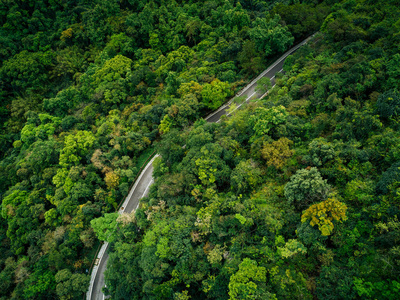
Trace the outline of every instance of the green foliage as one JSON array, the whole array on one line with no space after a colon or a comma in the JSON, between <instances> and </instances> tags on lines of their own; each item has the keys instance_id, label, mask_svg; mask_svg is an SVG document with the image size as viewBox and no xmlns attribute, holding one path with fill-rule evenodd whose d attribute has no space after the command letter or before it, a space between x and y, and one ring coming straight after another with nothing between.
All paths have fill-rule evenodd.
<instances>
[{"instance_id":1,"label":"green foliage","mask_svg":"<svg viewBox=\"0 0 400 300\"><path fill-rule=\"evenodd\" d=\"M321 167L322 166L333 159L335 156L335 151L331 143L327 142L326 139L322 138L318 138L311 141L311 142L308 146L308 152L309 154L304 157L309 163L315 166Z\"/></svg>"},{"instance_id":2,"label":"green foliage","mask_svg":"<svg viewBox=\"0 0 400 300\"><path fill-rule=\"evenodd\" d=\"M51 138L57 129L61 122L60 118L54 117L50 115L46 114L39 114L38 116L40 121L40 125L36 126L34 120L29 119L26 125L22 128L21 133L21 140L25 143L30 144L37 139L45 140Z\"/></svg>"},{"instance_id":3,"label":"green foliage","mask_svg":"<svg viewBox=\"0 0 400 300\"><path fill-rule=\"evenodd\" d=\"M331 299L354 299L356 295L355 296L355 291L353 288L353 276L354 270L348 269L340 268L334 265L330 266L324 266L321 271L320 275L317 282L316 293L317 297L328 297Z\"/></svg>"},{"instance_id":4,"label":"green foliage","mask_svg":"<svg viewBox=\"0 0 400 300\"><path fill-rule=\"evenodd\" d=\"M277 246L278 253L284 258L292 257L293 256L299 253L304 254L308 253L307 252L307 248L300 242L295 239L292 239L285 243L286 244L282 247Z\"/></svg>"},{"instance_id":5,"label":"green foliage","mask_svg":"<svg viewBox=\"0 0 400 300\"><path fill-rule=\"evenodd\" d=\"M264 135L268 134L270 130L281 124L285 122L288 116L286 109L282 106L277 106L270 108L258 107L256 110L255 115L251 117L250 122L253 126L254 134L251 139L254 140Z\"/></svg>"},{"instance_id":6,"label":"green foliage","mask_svg":"<svg viewBox=\"0 0 400 300\"><path fill-rule=\"evenodd\" d=\"M389 191L389 187L394 183L400 181L400 162L398 162L394 164L383 173L376 185L376 192L379 194L387 194Z\"/></svg>"},{"instance_id":7,"label":"green foliage","mask_svg":"<svg viewBox=\"0 0 400 300\"><path fill-rule=\"evenodd\" d=\"M3 1L0 5L0 195L1 202L0 235L0 299L81 299L88 286L87 270L91 264L97 239L91 226L92 220L98 237L111 242L106 276L107 292L115 299L225 299L233 298L312 299L397 298L400 272L398 162L400 158L398 115L399 57L400 30L398 1L197 1L94 1L28 1ZM300 42L315 31L319 33L285 60L284 73L275 74L275 86L263 100L246 104L216 125L196 120L216 109L251 79L259 74L295 41ZM112 213L126 195L134 177L153 150L154 140L161 158L155 162L155 184L134 214L118 216ZM259 81L260 92L266 92L267 79ZM342 200L326 200L328 195Z\"/></svg>"},{"instance_id":8,"label":"green foliage","mask_svg":"<svg viewBox=\"0 0 400 300\"><path fill-rule=\"evenodd\" d=\"M274 54L278 52L283 52L293 43L294 39L288 30L284 27L279 24L280 20L281 19L279 15L275 15L274 17L269 19L262 18L257 18L254 22L253 28L249 32L250 37L254 41L255 45L259 51L264 51L267 55Z\"/></svg>"},{"instance_id":9,"label":"green foliage","mask_svg":"<svg viewBox=\"0 0 400 300\"><path fill-rule=\"evenodd\" d=\"M186 36L195 45L194 53L183 48L169 57L160 30L142 29L151 36L151 51L139 53L140 59L158 61L154 68L165 85L165 92L158 90L163 107L159 116L163 126L159 127L164 133L158 146L162 159L156 162L155 185L136 213L135 224L125 227L112 245L112 267L122 272L110 271L106 278L112 297L129 298L256 299L322 299L391 298L396 292L399 273L398 226L398 151L397 122L394 103L383 95L393 93L397 77L395 67L398 37L397 8L393 2L377 3L356 1L306 2L275 6L265 20L260 17L270 9L262 2L237 4L226 2L207 3L204 11L213 11L209 23L201 17L184 17ZM324 24L321 33L291 56L284 73L275 77L276 87L262 100L245 105L216 125L197 120L193 125L197 111L195 102L204 103L204 89L208 89L215 78L230 83L233 88L237 83L218 77L221 71L211 67L216 61L229 60L221 69L254 76L266 62L265 51L283 51L291 38L281 27L284 21L295 38L307 36ZM233 42L229 36L235 36L238 29L244 37ZM248 19L242 14L250 6L254 14ZM134 83L150 84L143 76ZM272 48L281 37L282 49ZM268 17L281 12L281 21ZM224 22L226 27L215 30L213 26ZM280 23L268 32L268 23ZM158 59L157 51L165 54ZM384 117L382 112L386 111L390 116ZM199 7L192 6L193 14Z\"/></svg>"},{"instance_id":10,"label":"green foliage","mask_svg":"<svg viewBox=\"0 0 400 300\"><path fill-rule=\"evenodd\" d=\"M96 70L91 79L91 85L95 93L100 94L100 97L104 97L104 101L108 103L119 103L125 100L128 95L126 89L127 82L130 76L132 60L122 55L118 55L113 58L106 61L102 67L97 69Z\"/></svg>"},{"instance_id":11,"label":"green foliage","mask_svg":"<svg viewBox=\"0 0 400 300\"><path fill-rule=\"evenodd\" d=\"M253 190L260 184L261 180L261 170L257 166L255 162L251 160L241 161L232 172L231 177L231 189L237 194L239 194Z\"/></svg>"},{"instance_id":12,"label":"green foliage","mask_svg":"<svg viewBox=\"0 0 400 300\"><path fill-rule=\"evenodd\" d=\"M33 299L44 298L48 295L49 291L53 290L56 284L55 279L53 273L48 270L40 269L39 269L29 276L29 277L26 281L26 286L24 290L24 298L29 299Z\"/></svg>"},{"instance_id":13,"label":"green foliage","mask_svg":"<svg viewBox=\"0 0 400 300\"><path fill-rule=\"evenodd\" d=\"M301 217L301 222L303 223L310 219L310 225L313 226L317 225L323 236L327 236L331 234L334 228L333 221L341 222L347 220L346 212L348 207L343 203L334 198L329 198L322 202L315 204L311 205L308 209L304 211Z\"/></svg>"},{"instance_id":14,"label":"green foliage","mask_svg":"<svg viewBox=\"0 0 400 300\"><path fill-rule=\"evenodd\" d=\"M106 213L103 217L97 218L90 221L91 226L96 234L99 240L104 241L111 242L115 240L116 236L117 226L118 226L117 221L118 213Z\"/></svg>"},{"instance_id":15,"label":"green foliage","mask_svg":"<svg viewBox=\"0 0 400 300\"><path fill-rule=\"evenodd\" d=\"M44 99L43 106L46 111L50 112L59 117L63 117L67 115L70 109L71 109L80 102L82 102L80 92L74 87L69 87L71 88L64 89L57 93L56 97L48 99Z\"/></svg>"},{"instance_id":16,"label":"green foliage","mask_svg":"<svg viewBox=\"0 0 400 300\"><path fill-rule=\"evenodd\" d=\"M279 14L296 40L300 38L304 38L309 34L318 31L318 30L325 18L329 12L329 3L319 3L307 1L307 2L298 3L294 3L290 5L282 3L278 3L273 9L273 14Z\"/></svg>"},{"instance_id":17,"label":"green foliage","mask_svg":"<svg viewBox=\"0 0 400 300\"><path fill-rule=\"evenodd\" d=\"M348 182L344 191L344 195L346 196L346 200L352 202L357 205L362 205L371 204L375 200L374 193L375 188L373 180L367 180L355 179L349 182Z\"/></svg>"},{"instance_id":18,"label":"green foliage","mask_svg":"<svg viewBox=\"0 0 400 300\"><path fill-rule=\"evenodd\" d=\"M5 82L9 83L15 92L22 92L31 89L43 89L43 85L49 78L48 72L53 64L54 54L52 51L40 52L29 52L25 49L3 63L4 64L1 69L1 76Z\"/></svg>"},{"instance_id":19,"label":"green foliage","mask_svg":"<svg viewBox=\"0 0 400 300\"><path fill-rule=\"evenodd\" d=\"M202 101L206 107L212 110L214 110L221 106L227 98L227 97L232 96L232 92L231 92L229 84L218 80L214 80L209 84L205 84L202 89L201 93L202 99Z\"/></svg>"},{"instance_id":20,"label":"green foliage","mask_svg":"<svg viewBox=\"0 0 400 300\"><path fill-rule=\"evenodd\" d=\"M323 179L317 168L313 167L312 168L299 170L291 177L289 182L285 185L284 192L286 198L290 203L294 203L300 206L304 206L311 202L318 200L322 200L326 198L331 187L327 184L327 180Z\"/></svg>"},{"instance_id":21,"label":"green foliage","mask_svg":"<svg viewBox=\"0 0 400 300\"><path fill-rule=\"evenodd\" d=\"M390 282L384 281L374 282L370 282L366 281L362 278L354 278L354 283L355 289L360 297L364 297L371 298L378 297L384 299L396 299L398 294L400 290L400 283L394 280Z\"/></svg>"},{"instance_id":22,"label":"green foliage","mask_svg":"<svg viewBox=\"0 0 400 300\"><path fill-rule=\"evenodd\" d=\"M87 275L81 274L75 274L77 273L72 274L70 270L64 269L59 271L55 276L55 280L57 283L56 290L58 298L63 300L72 299L77 299L82 297L86 292L86 288L91 278Z\"/></svg>"},{"instance_id":23,"label":"green foliage","mask_svg":"<svg viewBox=\"0 0 400 300\"><path fill-rule=\"evenodd\" d=\"M391 117L395 118L399 115L400 111L400 93L397 89L393 89L393 90L386 91L386 92L380 95L379 96L376 105L376 111L379 116L383 119L390 119Z\"/></svg>"},{"instance_id":24,"label":"green foliage","mask_svg":"<svg viewBox=\"0 0 400 300\"><path fill-rule=\"evenodd\" d=\"M229 284L229 293L230 299L259 299L264 298L263 295L266 291L263 285L266 279L266 271L265 267L261 267L257 266L257 262L252 260L246 257L239 265L239 269L236 273L231 276ZM269 298L274 299L273 295Z\"/></svg>"},{"instance_id":25,"label":"green foliage","mask_svg":"<svg viewBox=\"0 0 400 300\"><path fill-rule=\"evenodd\" d=\"M79 131L74 134L67 135L65 138L64 146L61 150L60 155L60 164L63 168L74 164L78 164L80 160L89 154L89 150L93 145L96 139L92 133L87 131Z\"/></svg>"}]
</instances>

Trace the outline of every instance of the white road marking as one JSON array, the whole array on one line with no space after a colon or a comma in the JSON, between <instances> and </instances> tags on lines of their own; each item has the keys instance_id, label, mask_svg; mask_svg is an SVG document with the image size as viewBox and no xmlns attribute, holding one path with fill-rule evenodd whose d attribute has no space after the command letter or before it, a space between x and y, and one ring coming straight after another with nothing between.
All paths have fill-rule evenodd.
<instances>
[{"instance_id":1,"label":"white road marking","mask_svg":"<svg viewBox=\"0 0 400 300\"><path fill-rule=\"evenodd\" d=\"M139 177L135 182L134 186L131 189L123 204L122 203L122 207L124 207L124 210L119 210L119 213L123 213L131 198L138 184L148 168L151 166L155 158L156 158L160 155L156 154L152 159L146 166L142 171Z\"/></svg>"},{"instance_id":2,"label":"white road marking","mask_svg":"<svg viewBox=\"0 0 400 300\"><path fill-rule=\"evenodd\" d=\"M288 56L290 55L303 45L307 43L315 34L314 34L308 38L301 43L285 52L274 64L270 66L264 71L256 78L252 81L239 92L226 104L222 106L216 111L212 113L205 118L205 120L207 120L213 116L221 110L229 106L232 102L234 98L240 96L245 92L261 78L263 77L269 72L278 64ZM282 69L278 72L280 72L284 69Z\"/></svg>"},{"instance_id":3,"label":"white road marking","mask_svg":"<svg viewBox=\"0 0 400 300\"><path fill-rule=\"evenodd\" d=\"M249 100L252 96L256 94L256 92L254 92L248 97L247 97L246 101L245 101L238 106L231 112L226 114L227 116L229 115L239 108L244 104L245 104L247 100ZM218 123L220 120L217 121L217 122Z\"/></svg>"},{"instance_id":4,"label":"white road marking","mask_svg":"<svg viewBox=\"0 0 400 300\"><path fill-rule=\"evenodd\" d=\"M249 96L248 96L246 100L234 109L231 113L227 113L226 115L228 116L243 105L248 100L257 93L255 92L254 92ZM218 121L215 122L218 123L222 120L220 118Z\"/></svg>"},{"instance_id":5,"label":"white road marking","mask_svg":"<svg viewBox=\"0 0 400 300\"><path fill-rule=\"evenodd\" d=\"M263 99L267 94L268 96L268 94L276 85L275 83L271 88L270 90L269 90L258 99L257 101Z\"/></svg>"},{"instance_id":6,"label":"white road marking","mask_svg":"<svg viewBox=\"0 0 400 300\"><path fill-rule=\"evenodd\" d=\"M240 96L249 88L255 83L262 77L263 77L273 68L280 62L310 40L316 33L311 36L298 45L289 50L278 59L275 63L262 73L255 79L243 89L238 94L237 92L236 96ZM123 207L126 207L126 205L129 201L138 183L145 172L150 165L151 165L155 158L160 155L156 154L141 173L139 177L136 181L133 187L130 191L123 204ZM86 295L87 299L91 299L94 283L95 278L97 274L97 268L95 267L92 271L90 283L89 290ZM204 119L207 120L214 115L229 105L233 102L234 98L232 98L227 104L221 107L216 111ZM101 254L99 264L100 264L104 254ZM260 98L261 99L268 94L268 91ZM125 211L120 209L119 213L123 213ZM220 123L219 119L216 123ZM104 243L107 244L106 249L109 243ZM104 294L103 295L103 299L105 299ZM282 69L278 72L280 72L284 69ZM271 89L275 86L274 84ZM246 99L247 100L250 98ZM148 186L146 189L147 190Z\"/></svg>"},{"instance_id":7,"label":"white road marking","mask_svg":"<svg viewBox=\"0 0 400 300\"><path fill-rule=\"evenodd\" d=\"M141 198L143 198L145 195L149 187L153 182L153 179L151 179L144 192Z\"/></svg>"},{"instance_id":8,"label":"white road marking","mask_svg":"<svg viewBox=\"0 0 400 300\"><path fill-rule=\"evenodd\" d=\"M150 186L153 182L153 179L151 179L145 190L142 195L140 199L144 197ZM140 203L140 201L139 201L135 209L136 211Z\"/></svg>"},{"instance_id":9,"label":"white road marking","mask_svg":"<svg viewBox=\"0 0 400 300\"><path fill-rule=\"evenodd\" d=\"M246 100L250 99L255 93L256 95L256 92L253 92ZM241 106L243 104L242 102Z\"/></svg>"}]
</instances>

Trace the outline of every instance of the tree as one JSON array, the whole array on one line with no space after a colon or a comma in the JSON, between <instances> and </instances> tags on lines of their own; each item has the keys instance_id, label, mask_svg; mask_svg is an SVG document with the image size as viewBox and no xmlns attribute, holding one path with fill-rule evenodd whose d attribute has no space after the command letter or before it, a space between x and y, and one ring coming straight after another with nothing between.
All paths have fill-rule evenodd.
<instances>
[{"instance_id":1,"label":"tree","mask_svg":"<svg viewBox=\"0 0 400 300\"><path fill-rule=\"evenodd\" d=\"M36 139L46 140L52 137L61 122L60 118L52 116L48 114L39 114L38 116L40 124L36 126L37 120L35 117L29 118L27 124L22 128L21 133L21 140L26 143L29 144L33 143Z\"/></svg>"},{"instance_id":2,"label":"tree","mask_svg":"<svg viewBox=\"0 0 400 300\"><path fill-rule=\"evenodd\" d=\"M97 218L90 221L90 223L99 240L104 241L110 242L114 241L116 237L117 223L118 213L106 213L103 217Z\"/></svg>"},{"instance_id":3,"label":"tree","mask_svg":"<svg viewBox=\"0 0 400 300\"><path fill-rule=\"evenodd\" d=\"M252 160L243 161L245 160L239 162L239 163L231 173L231 189L237 194L239 194L250 191L251 189L255 189L262 180L261 175L261 170L257 166L257 164Z\"/></svg>"},{"instance_id":4,"label":"tree","mask_svg":"<svg viewBox=\"0 0 400 300\"><path fill-rule=\"evenodd\" d=\"M14 189L8 192L2 201L2 217L7 220L8 227L7 228L7 236L10 240L13 252L18 255L24 252L25 248L25 245L29 243L28 236L37 229L39 222L38 216L32 213L34 205L39 203L40 199L36 193L30 194L24 190L14 188Z\"/></svg>"},{"instance_id":5,"label":"tree","mask_svg":"<svg viewBox=\"0 0 400 300\"><path fill-rule=\"evenodd\" d=\"M352 20L354 16L345 10L341 9L334 12L327 16L321 27L321 31L326 34L328 38L334 42L349 43L356 41L365 37L366 33L361 27L355 25L356 23Z\"/></svg>"},{"instance_id":6,"label":"tree","mask_svg":"<svg viewBox=\"0 0 400 300\"><path fill-rule=\"evenodd\" d=\"M387 194L390 190L389 191L390 186L396 182L400 182L400 162L396 162L389 168L383 173L376 185L376 193L379 195Z\"/></svg>"},{"instance_id":7,"label":"tree","mask_svg":"<svg viewBox=\"0 0 400 300\"><path fill-rule=\"evenodd\" d=\"M317 168L313 167L308 169L302 169L297 171L296 174L292 175L289 182L285 185L284 190L284 194L286 198L290 203L294 203L299 207L305 207L308 203L324 199L327 195L331 187L327 183L327 181L322 178Z\"/></svg>"},{"instance_id":8,"label":"tree","mask_svg":"<svg viewBox=\"0 0 400 300\"><path fill-rule=\"evenodd\" d=\"M106 173L105 177L105 181L108 188L111 189L115 189L119 184L120 178L118 174L116 172L112 171L107 173Z\"/></svg>"},{"instance_id":9,"label":"tree","mask_svg":"<svg viewBox=\"0 0 400 300\"><path fill-rule=\"evenodd\" d=\"M29 148L30 155L26 156L24 160L31 171L32 170L36 174L41 173L45 169L54 165L57 161L58 151L59 145L52 137L49 141L45 141L39 140L33 143Z\"/></svg>"},{"instance_id":10,"label":"tree","mask_svg":"<svg viewBox=\"0 0 400 300\"><path fill-rule=\"evenodd\" d=\"M44 99L43 104L44 109L49 112L59 117L63 117L67 115L70 109L71 109L77 104L82 101L82 95L80 91L75 87L68 87L70 88L64 89L57 93L56 97L47 99Z\"/></svg>"},{"instance_id":11,"label":"tree","mask_svg":"<svg viewBox=\"0 0 400 300\"><path fill-rule=\"evenodd\" d=\"M329 12L330 8L326 3L320 3L316 5L313 3L306 3L295 3L290 5L279 3L272 9L273 13L277 13L282 17L282 21L286 24L289 30L297 40L305 37L317 31L321 25L324 20L326 16Z\"/></svg>"},{"instance_id":12,"label":"tree","mask_svg":"<svg viewBox=\"0 0 400 300\"><path fill-rule=\"evenodd\" d=\"M172 122L174 126L178 126L181 127L189 124L197 119L199 115L199 111L202 107L202 104L198 100L195 95L191 94L187 94L182 97L176 100L173 105L170 106L168 110L168 115L165 116L164 119L168 118Z\"/></svg>"},{"instance_id":13,"label":"tree","mask_svg":"<svg viewBox=\"0 0 400 300\"><path fill-rule=\"evenodd\" d=\"M260 73L264 68L263 66L263 62L262 57L261 57L259 52L256 51L256 47L254 42L251 40L247 40L243 43L242 50L238 55L238 60L240 63L241 68L245 71L244 72L251 75Z\"/></svg>"},{"instance_id":14,"label":"tree","mask_svg":"<svg viewBox=\"0 0 400 300\"><path fill-rule=\"evenodd\" d=\"M276 14L273 18L269 18L269 21L265 18L258 18L254 21L253 28L249 32L250 37L254 42L256 46L259 51L264 51L265 55L269 55L274 54L278 52L283 52L293 43L294 39L293 37L286 27L283 27L280 23L280 16Z\"/></svg>"},{"instance_id":15,"label":"tree","mask_svg":"<svg viewBox=\"0 0 400 300\"><path fill-rule=\"evenodd\" d=\"M266 161L267 166L273 166L278 169L281 169L285 164L288 158L289 158L293 155L294 151L290 150L290 146L294 143L292 141L286 138L281 138L277 141L270 143L265 142L261 151L262 156Z\"/></svg>"},{"instance_id":16,"label":"tree","mask_svg":"<svg viewBox=\"0 0 400 300\"><path fill-rule=\"evenodd\" d=\"M89 154L89 151L93 145L96 139L92 132L86 131L79 131L74 134L70 134L65 137L64 146L60 153L59 164L64 167L70 166L71 165L75 165L79 164L80 160L84 157Z\"/></svg>"},{"instance_id":17,"label":"tree","mask_svg":"<svg viewBox=\"0 0 400 300\"><path fill-rule=\"evenodd\" d=\"M317 225L323 236L329 236L332 232L334 228L333 221L341 222L347 220L346 212L348 207L343 203L334 198L329 198L322 202L315 204L311 205L308 209L304 211L301 217L301 222L303 223L310 220L310 225L313 226Z\"/></svg>"},{"instance_id":18,"label":"tree","mask_svg":"<svg viewBox=\"0 0 400 300\"><path fill-rule=\"evenodd\" d=\"M70 270L66 269L61 270L55 275L55 279L57 283L56 290L57 294L61 300L81 299L83 295L87 292L87 287L91 278L88 275L75 273L72 274Z\"/></svg>"},{"instance_id":19,"label":"tree","mask_svg":"<svg viewBox=\"0 0 400 300\"><path fill-rule=\"evenodd\" d=\"M302 254L306 254L307 253L307 249L302 243L295 239L290 239L289 241L285 243L285 245L281 247L277 245L277 251L280 256L284 258L288 258L300 253Z\"/></svg>"},{"instance_id":20,"label":"tree","mask_svg":"<svg viewBox=\"0 0 400 300\"><path fill-rule=\"evenodd\" d=\"M250 123L253 127L254 133L250 140L253 141L260 137L269 133L269 131L278 125L286 122L288 115L289 115L284 106L278 106L270 108L261 107L257 107L254 115L249 119Z\"/></svg>"},{"instance_id":21,"label":"tree","mask_svg":"<svg viewBox=\"0 0 400 300\"><path fill-rule=\"evenodd\" d=\"M303 158L308 161L310 163L315 166L321 166L334 158L336 154L332 144L328 142L327 142L325 138L319 138L312 140L308 147L310 153Z\"/></svg>"},{"instance_id":22,"label":"tree","mask_svg":"<svg viewBox=\"0 0 400 300\"><path fill-rule=\"evenodd\" d=\"M318 298L337 300L342 299L354 299L356 295L356 291L354 289L354 285L353 280L356 270L352 268L345 268L332 265L330 266L324 266L321 268L321 272L317 280L316 290L315 293Z\"/></svg>"},{"instance_id":23,"label":"tree","mask_svg":"<svg viewBox=\"0 0 400 300\"><path fill-rule=\"evenodd\" d=\"M383 119L389 119L392 117L398 117L400 114L400 93L397 89L393 89L385 92L379 95L376 105L376 113Z\"/></svg>"},{"instance_id":24,"label":"tree","mask_svg":"<svg viewBox=\"0 0 400 300\"><path fill-rule=\"evenodd\" d=\"M220 187L224 186L229 179L230 175L230 169L222 158L221 156L223 149L218 144L208 143L199 149L197 148L192 148L189 153L185 158L183 162L185 164L186 161L186 170L197 175L202 184L206 187L212 188L215 184Z\"/></svg>"},{"instance_id":25,"label":"tree","mask_svg":"<svg viewBox=\"0 0 400 300\"><path fill-rule=\"evenodd\" d=\"M42 267L35 266L36 271L32 274L29 277L25 282L25 286L24 293L25 299L32 299L45 298L49 296L49 292L55 289L55 281L54 274L49 270L47 270Z\"/></svg>"},{"instance_id":26,"label":"tree","mask_svg":"<svg viewBox=\"0 0 400 300\"><path fill-rule=\"evenodd\" d=\"M400 82L399 78L400 76L400 72L397 66L399 65L400 61L400 54L396 52L387 64L387 68L388 78L387 84L388 88L393 88L397 89L399 86ZM397 99L398 97L398 92L397 94Z\"/></svg>"},{"instance_id":27,"label":"tree","mask_svg":"<svg viewBox=\"0 0 400 300\"><path fill-rule=\"evenodd\" d=\"M232 94L229 83L221 82L220 80L216 79L209 84L208 83L204 85L202 91L201 90L202 101L206 107L212 110L214 110L218 108L223 104L227 97L231 96Z\"/></svg>"},{"instance_id":28,"label":"tree","mask_svg":"<svg viewBox=\"0 0 400 300\"><path fill-rule=\"evenodd\" d=\"M229 286L229 295L231 300L242 299L275 299L277 298L270 294L265 290L265 286L266 276L267 272L265 267L261 267L257 265L257 262L246 257L239 265L239 270L234 274L230 277ZM265 298L266 295L269 298Z\"/></svg>"},{"instance_id":29,"label":"tree","mask_svg":"<svg viewBox=\"0 0 400 300\"><path fill-rule=\"evenodd\" d=\"M54 55L53 51L39 52L32 53L24 50L18 54L4 62L4 64L0 70L0 74L3 79L10 84L14 92L20 92L32 89L42 89L44 85L49 78L48 72L53 64Z\"/></svg>"},{"instance_id":30,"label":"tree","mask_svg":"<svg viewBox=\"0 0 400 300\"><path fill-rule=\"evenodd\" d=\"M127 92L127 85L131 74L131 70L132 60L122 55L118 55L106 61L102 67L97 69L91 78L89 78L91 86L94 92L104 97L105 102L113 104L118 103L125 101L128 95ZM86 80L85 78L81 80Z\"/></svg>"},{"instance_id":31,"label":"tree","mask_svg":"<svg viewBox=\"0 0 400 300\"><path fill-rule=\"evenodd\" d=\"M271 81L268 77L263 77L257 81L257 84L255 90L259 93L264 94L271 89L272 86Z\"/></svg>"}]
</instances>

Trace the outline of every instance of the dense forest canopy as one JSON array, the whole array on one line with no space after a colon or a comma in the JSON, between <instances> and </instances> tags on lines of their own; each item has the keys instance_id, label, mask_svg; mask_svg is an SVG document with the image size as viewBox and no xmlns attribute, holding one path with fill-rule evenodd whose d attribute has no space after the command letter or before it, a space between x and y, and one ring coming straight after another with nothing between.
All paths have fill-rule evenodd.
<instances>
[{"instance_id":1,"label":"dense forest canopy","mask_svg":"<svg viewBox=\"0 0 400 300\"><path fill-rule=\"evenodd\" d=\"M106 274L107 292L115 299L396 299L400 291L400 246L399 199L400 165L398 116L400 101L400 9L396 0L257 1L223 0L208 1L72 0L24 1L4 0L0 5L0 299L81 299L88 288L90 266L100 240L110 241L110 258ZM266 98L250 104L217 124L207 123L200 118L220 106L290 46L318 31L315 39L286 60L283 74L277 76L277 85ZM155 149L162 156L154 161L155 183L135 213L119 216L114 212L127 193L143 163Z\"/></svg>"}]
</instances>

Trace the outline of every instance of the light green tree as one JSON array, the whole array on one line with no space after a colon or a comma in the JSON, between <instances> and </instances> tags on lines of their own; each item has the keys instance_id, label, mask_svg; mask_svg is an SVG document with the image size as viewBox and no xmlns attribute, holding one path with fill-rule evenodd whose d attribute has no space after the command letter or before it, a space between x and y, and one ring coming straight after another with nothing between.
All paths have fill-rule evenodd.
<instances>
[{"instance_id":1,"label":"light green tree","mask_svg":"<svg viewBox=\"0 0 400 300\"><path fill-rule=\"evenodd\" d=\"M265 267L261 267L257 265L257 262L246 257L239 265L239 270L234 274L230 277L229 288L229 292L230 300L245 299L269 299L264 297L267 296L265 288L266 276L267 271Z\"/></svg>"},{"instance_id":2,"label":"light green tree","mask_svg":"<svg viewBox=\"0 0 400 300\"><path fill-rule=\"evenodd\" d=\"M255 112L255 113L250 119L250 123L253 125L254 133L250 140L253 141L258 138L269 133L269 131L278 125L286 122L288 115L289 115L284 106L278 106L270 108L258 107Z\"/></svg>"},{"instance_id":3,"label":"light green tree","mask_svg":"<svg viewBox=\"0 0 400 300\"><path fill-rule=\"evenodd\" d=\"M102 67L96 70L91 80L91 84L93 88L95 93L99 93L104 95L104 100L109 103L119 103L125 100L128 95L126 87L131 71L132 60L122 55L118 55L106 61Z\"/></svg>"},{"instance_id":4,"label":"light green tree","mask_svg":"<svg viewBox=\"0 0 400 300\"><path fill-rule=\"evenodd\" d=\"M214 110L221 106L223 104L227 97L232 96L232 90L231 92L229 83L223 82L217 79L214 79L209 85L208 83L204 85L202 91L201 90L202 101L207 108Z\"/></svg>"},{"instance_id":5,"label":"light green tree","mask_svg":"<svg viewBox=\"0 0 400 300\"><path fill-rule=\"evenodd\" d=\"M90 221L90 223L99 240L104 241L110 242L114 241L116 237L117 223L117 219L119 215L118 213L106 213L103 217L97 218Z\"/></svg>"},{"instance_id":6,"label":"light green tree","mask_svg":"<svg viewBox=\"0 0 400 300\"><path fill-rule=\"evenodd\" d=\"M90 149L93 145L96 139L92 132L86 131L79 131L74 134L67 135L65 138L64 146L60 153L59 164L64 167L67 167L71 165L75 165L79 163L80 159L88 154Z\"/></svg>"}]
</instances>

